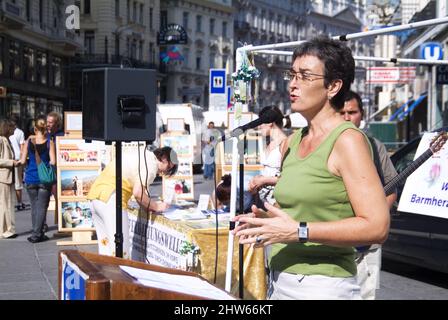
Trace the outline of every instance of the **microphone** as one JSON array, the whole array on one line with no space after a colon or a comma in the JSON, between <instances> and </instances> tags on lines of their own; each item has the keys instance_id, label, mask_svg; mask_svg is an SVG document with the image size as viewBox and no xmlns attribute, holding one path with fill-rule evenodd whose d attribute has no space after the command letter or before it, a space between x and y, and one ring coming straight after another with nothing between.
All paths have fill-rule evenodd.
<instances>
[{"instance_id":1,"label":"microphone","mask_svg":"<svg viewBox=\"0 0 448 320\"><path fill-rule=\"evenodd\" d=\"M264 113L258 118L244 125L238 127L234 129L231 133L227 135L223 135L221 138L222 141L236 137L237 137L247 130L257 127L262 124L270 123L275 122L278 117L278 113L272 110L269 110Z\"/></svg>"}]
</instances>

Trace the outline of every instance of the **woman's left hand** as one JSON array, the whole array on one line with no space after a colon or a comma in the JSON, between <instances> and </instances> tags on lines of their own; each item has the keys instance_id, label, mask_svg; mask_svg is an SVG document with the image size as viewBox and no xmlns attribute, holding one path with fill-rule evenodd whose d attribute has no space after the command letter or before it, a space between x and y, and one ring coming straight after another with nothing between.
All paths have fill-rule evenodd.
<instances>
[{"instance_id":1,"label":"woman's left hand","mask_svg":"<svg viewBox=\"0 0 448 320\"><path fill-rule=\"evenodd\" d=\"M256 218L265 212L254 206L252 207L253 215L242 215L236 216L234 220L239 222L238 226L231 232L239 237L240 244L253 244L258 247L277 243L298 242L298 236L297 229L298 223L282 210L266 202L265 206L268 211L266 218Z\"/></svg>"}]
</instances>

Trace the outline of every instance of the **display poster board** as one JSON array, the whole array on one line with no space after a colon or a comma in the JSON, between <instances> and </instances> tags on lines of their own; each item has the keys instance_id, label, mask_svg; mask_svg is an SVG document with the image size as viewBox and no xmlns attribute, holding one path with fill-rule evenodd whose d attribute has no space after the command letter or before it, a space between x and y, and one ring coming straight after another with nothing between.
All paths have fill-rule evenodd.
<instances>
[{"instance_id":1,"label":"display poster board","mask_svg":"<svg viewBox=\"0 0 448 320\"><path fill-rule=\"evenodd\" d=\"M185 131L185 126L184 119L182 118L168 118L167 121L167 131L172 132L181 132Z\"/></svg>"},{"instance_id":2,"label":"display poster board","mask_svg":"<svg viewBox=\"0 0 448 320\"><path fill-rule=\"evenodd\" d=\"M81 135L82 133L82 112L73 112L69 111L71 112L64 112L64 126L65 134L77 134Z\"/></svg>"},{"instance_id":3,"label":"display poster board","mask_svg":"<svg viewBox=\"0 0 448 320\"><path fill-rule=\"evenodd\" d=\"M256 117L253 113L249 112L241 112L241 117L239 125L240 126L244 125L256 119ZM228 129L232 130L235 129L235 112L228 112L227 115L227 119Z\"/></svg>"},{"instance_id":4,"label":"display poster board","mask_svg":"<svg viewBox=\"0 0 448 320\"><path fill-rule=\"evenodd\" d=\"M447 194L448 186L448 147L444 145L441 150L434 154L427 160L407 178L403 191L401 195L398 210L399 211L431 216L448 219L448 198ZM415 155L414 160L416 159L428 149L432 140L438 133L425 133L421 140Z\"/></svg>"},{"instance_id":5,"label":"display poster board","mask_svg":"<svg viewBox=\"0 0 448 320\"><path fill-rule=\"evenodd\" d=\"M261 164L261 160L264 155L264 151L263 136L247 136L247 148L245 152L244 160L245 180L245 184L247 184L246 180L246 176L254 176L261 173L263 167ZM219 183L222 176L226 174L230 174L232 170L233 144L233 140L227 140L223 143L219 143L217 146L217 160L216 165L217 183Z\"/></svg>"},{"instance_id":6,"label":"display poster board","mask_svg":"<svg viewBox=\"0 0 448 320\"><path fill-rule=\"evenodd\" d=\"M193 157L193 147L191 135L171 133L166 133L161 135L161 146L170 146L177 154L179 162L178 165L178 170L176 174L170 177L163 177L163 199L173 199L175 195L175 199L194 200L193 165L192 167Z\"/></svg>"},{"instance_id":7,"label":"display poster board","mask_svg":"<svg viewBox=\"0 0 448 320\"><path fill-rule=\"evenodd\" d=\"M70 136L57 137L56 142L56 149L58 165L57 168L58 215L58 230L62 232L71 231L95 231L92 215L87 197L91 187L105 165L110 162L112 157L111 152L112 147L105 145L105 142L95 141L88 143L78 135L71 134Z\"/></svg>"}]
</instances>

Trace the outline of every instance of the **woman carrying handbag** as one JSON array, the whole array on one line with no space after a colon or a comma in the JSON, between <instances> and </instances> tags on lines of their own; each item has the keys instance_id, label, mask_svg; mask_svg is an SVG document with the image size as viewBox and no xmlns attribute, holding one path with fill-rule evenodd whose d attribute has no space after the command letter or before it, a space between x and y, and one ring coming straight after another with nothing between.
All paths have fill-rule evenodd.
<instances>
[{"instance_id":1,"label":"woman carrying handbag","mask_svg":"<svg viewBox=\"0 0 448 320\"><path fill-rule=\"evenodd\" d=\"M51 194L51 187L55 180L54 166L56 162L56 155L54 142L46 136L46 123L45 119L40 118L35 121L34 130L35 134L30 136L25 143L24 151L20 160L23 165L29 155L29 160L25 175L25 181L26 187L31 203L32 229L32 235L27 238L29 242L34 243L40 242L48 240L43 229L46 218L47 211Z\"/></svg>"}]
</instances>

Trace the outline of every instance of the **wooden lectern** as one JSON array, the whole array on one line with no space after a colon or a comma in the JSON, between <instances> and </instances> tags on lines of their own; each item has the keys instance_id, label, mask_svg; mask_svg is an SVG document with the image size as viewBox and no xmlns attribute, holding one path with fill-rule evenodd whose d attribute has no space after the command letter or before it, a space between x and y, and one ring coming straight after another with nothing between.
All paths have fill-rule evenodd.
<instances>
[{"instance_id":1,"label":"wooden lectern","mask_svg":"<svg viewBox=\"0 0 448 320\"><path fill-rule=\"evenodd\" d=\"M59 268L58 273L59 286L58 295L61 300L77 299L84 300L174 300L180 299L185 300L202 300L207 298L145 286L120 269L120 266L127 266L152 271L178 275L185 275L205 279L194 273L147 264L130 260L74 250L64 250L59 252L58 261Z\"/></svg>"}]
</instances>

